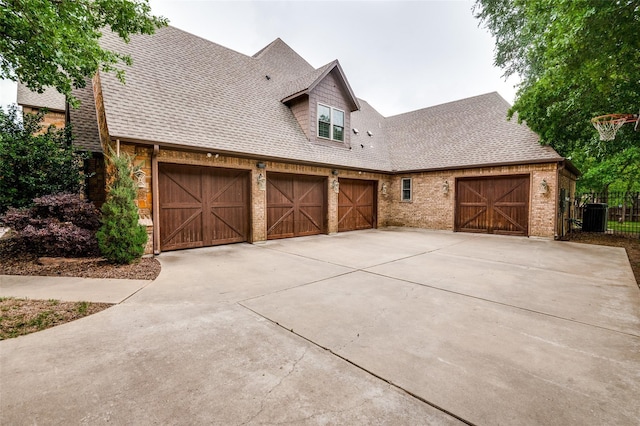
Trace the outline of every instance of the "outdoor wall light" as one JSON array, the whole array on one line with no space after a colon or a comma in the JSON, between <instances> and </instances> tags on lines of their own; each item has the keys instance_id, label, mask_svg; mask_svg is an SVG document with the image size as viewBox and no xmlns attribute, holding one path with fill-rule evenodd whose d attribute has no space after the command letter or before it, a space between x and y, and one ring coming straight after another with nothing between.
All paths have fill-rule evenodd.
<instances>
[{"instance_id":1,"label":"outdoor wall light","mask_svg":"<svg viewBox=\"0 0 640 426\"><path fill-rule=\"evenodd\" d=\"M334 179L331 184L331 187L336 194L340 193L339 192L339 181L336 179Z\"/></svg>"},{"instance_id":2,"label":"outdoor wall light","mask_svg":"<svg viewBox=\"0 0 640 426\"><path fill-rule=\"evenodd\" d=\"M331 172L332 175L334 176L338 176L339 172L335 169L334 168Z\"/></svg>"},{"instance_id":3,"label":"outdoor wall light","mask_svg":"<svg viewBox=\"0 0 640 426\"><path fill-rule=\"evenodd\" d=\"M545 178L540 182L539 189L539 193L542 194L547 194L549 190L549 186Z\"/></svg>"},{"instance_id":4,"label":"outdoor wall light","mask_svg":"<svg viewBox=\"0 0 640 426\"><path fill-rule=\"evenodd\" d=\"M381 192L384 196L385 195L387 194L388 187L386 182L383 182L381 188Z\"/></svg>"},{"instance_id":5,"label":"outdoor wall light","mask_svg":"<svg viewBox=\"0 0 640 426\"><path fill-rule=\"evenodd\" d=\"M266 164L263 162L258 162L256 165L257 168L260 169L264 169L266 168Z\"/></svg>"},{"instance_id":6,"label":"outdoor wall light","mask_svg":"<svg viewBox=\"0 0 640 426\"><path fill-rule=\"evenodd\" d=\"M266 180L265 176L261 173L257 176L257 181L258 189L261 191L265 191L266 189Z\"/></svg>"},{"instance_id":7,"label":"outdoor wall light","mask_svg":"<svg viewBox=\"0 0 640 426\"><path fill-rule=\"evenodd\" d=\"M442 185L441 190L443 194L448 194L449 190L449 186L448 181L444 181Z\"/></svg>"},{"instance_id":8,"label":"outdoor wall light","mask_svg":"<svg viewBox=\"0 0 640 426\"><path fill-rule=\"evenodd\" d=\"M138 188L146 188L146 174L142 169L138 169L138 170L134 172L134 175L137 180L137 184Z\"/></svg>"}]
</instances>

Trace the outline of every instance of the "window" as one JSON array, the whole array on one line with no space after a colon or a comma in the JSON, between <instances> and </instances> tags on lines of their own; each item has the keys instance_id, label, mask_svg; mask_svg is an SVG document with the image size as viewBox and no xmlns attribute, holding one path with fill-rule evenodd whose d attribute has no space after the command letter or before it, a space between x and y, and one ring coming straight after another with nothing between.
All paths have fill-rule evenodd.
<instances>
[{"instance_id":1,"label":"window","mask_svg":"<svg viewBox=\"0 0 640 426\"><path fill-rule=\"evenodd\" d=\"M404 201L411 201L412 199L412 182L410 178L403 178L402 181L402 189L401 200Z\"/></svg>"},{"instance_id":2,"label":"window","mask_svg":"<svg viewBox=\"0 0 640 426\"><path fill-rule=\"evenodd\" d=\"M322 104L318 104L318 136L320 137L338 141L344 141L345 112Z\"/></svg>"}]
</instances>

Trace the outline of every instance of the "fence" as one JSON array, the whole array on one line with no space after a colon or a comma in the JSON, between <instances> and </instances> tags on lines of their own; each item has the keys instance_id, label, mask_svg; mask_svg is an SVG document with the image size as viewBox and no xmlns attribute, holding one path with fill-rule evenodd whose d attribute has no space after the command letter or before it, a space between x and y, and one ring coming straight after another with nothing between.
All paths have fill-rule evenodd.
<instances>
[{"instance_id":1,"label":"fence","mask_svg":"<svg viewBox=\"0 0 640 426\"><path fill-rule=\"evenodd\" d=\"M574 208L573 229L582 228L585 224L585 218L590 224L595 213L597 223L602 218L602 226L595 226L595 232L605 232L611 234L622 234L640 237L640 192L605 192L603 193L592 193L576 194L574 198ZM594 229L586 229L589 227L584 226L584 230L594 231ZM597 215L605 215L601 218Z\"/></svg>"}]
</instances>

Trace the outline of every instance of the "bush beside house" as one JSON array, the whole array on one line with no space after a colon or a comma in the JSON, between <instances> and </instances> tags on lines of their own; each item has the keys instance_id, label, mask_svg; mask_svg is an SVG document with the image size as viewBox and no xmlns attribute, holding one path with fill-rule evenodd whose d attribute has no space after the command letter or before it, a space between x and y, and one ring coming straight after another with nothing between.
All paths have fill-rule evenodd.
<instances>
[{"instance_id":1,"label":"bush beside house","mask_svg":"<svg viewBox=\"0 0 640 426\"><path fill-rule=\"evenodd\" d=\"M32 207L24 208L10 208L4 216L0 217L0 222L12 229L15 233L12 239L14 250L39 256L68 257L87 257L99 255L98 246L95 234L100 224L99 213L91 202L81 199L79 195L70 193L60 193L34 198Z\"/></svg>"},{"instance_id":2,"label":"bush beside house","mask_svg":"<svg viewBox=\"0 0 640 426\"><path fill-rule=\"evenodd\" d=\"M130 157L124 154L119 156L113 155L109 158L113 172L113 181L110 183L106 201L102 207L102 225L97 234L100 250L103 256L112 263L125 264L130 263L142 256L147 239L146 228L139 224L138 208L135 202L137 195L135 183L132 177L133 169Z\"/></svg>"}]
</instances>

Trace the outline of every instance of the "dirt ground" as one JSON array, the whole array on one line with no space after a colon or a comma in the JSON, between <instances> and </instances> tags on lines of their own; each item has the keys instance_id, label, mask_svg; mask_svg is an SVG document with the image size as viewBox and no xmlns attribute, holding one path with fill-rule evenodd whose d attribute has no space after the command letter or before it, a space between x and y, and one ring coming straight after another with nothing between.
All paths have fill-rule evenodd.
<instances>
[{"instance_id":1,"label":"dirt ground","mask_svg":"<svg viewBox=\"0 0 640 426\"><path fill-rule=\"evenodd\" d=\"M55 300L33 300L9 298L0 298L0 340L17 337L65 323L99 312L113 305L105 303L73 302L62 302Z\"/></svg>"}]
</instances>

